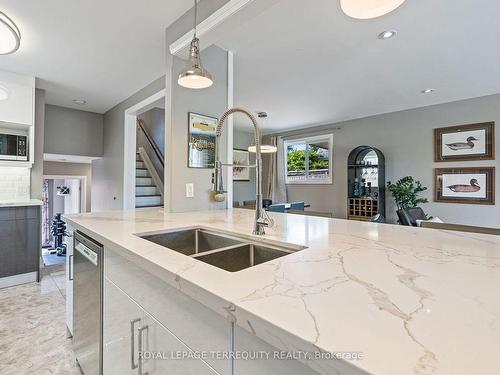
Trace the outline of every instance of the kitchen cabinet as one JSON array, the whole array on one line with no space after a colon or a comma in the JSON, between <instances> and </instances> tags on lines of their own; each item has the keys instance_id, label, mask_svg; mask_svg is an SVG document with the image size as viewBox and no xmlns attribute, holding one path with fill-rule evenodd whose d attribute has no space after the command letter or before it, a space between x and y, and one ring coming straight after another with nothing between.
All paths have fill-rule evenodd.
<instances>
[{"instance_id":1,"label":"kitchen cabinet","mask_svg":"<svg viewBox=\"0 0 500 375\"><path fill-rule=\"evenodd\" d=\"M152 375L156 374L161 375L165 374L174 375L218 375L215 371L203 361L198 359L184 360L170 359L170 353L192 353L192 351L177 338L163 325L128 296L112 282L105 277L104 284L104 300L103 317L104 321L103 342L103 373L107 375L147 374ZM163 357L158 359L160 352Z\"/></svg>"},{"instance_id":2,"label":"kitchen cabinet","mask_svg":"<svg viewBox=\"0 0 500 375\"><path fill-rule=\"evenodd\" d=\"M65 273L66 275L66 303L65 318L66 324L68 331L71 336L73 335L73 259L74 255L73 240L73 235L74 229L68 224L66 231L68 234L63 241L66 245Z\"/></svg>"},{"instance_id":3,"label":"kitchen cabinet","mask_svg":"<svg viewBox=\"0 0 500 375\"><path fill-rule=\"evenodd\" d=\"M121 255L112 248L106 247L104 253L104 275L169 330L184 343L194 351L213 352L227 352L231 346L231 330L232 322L228 319L223 317L151 273L146 271L134 261ZM231 375L231 359L219 359L207 358L207 362L222 375Z\"/></svg>"},{"instance_id":4,"label":"kitchen cabinet","mask_svg":"<svg viewBox=\"0 0 500 375\"><path fill-rule=\"evenodd\" d=\"M168 355L172 352L195 353L204 353L209 355L203 360L150 358L144 361L142 369L150 374L199 375L211 374L228 375L317 375L313 370L296 360L263 359L259 360L232 360L228 358L221 360L216 360L210 356L210 352L229 353L232 347L237 352L264 352L272 354L278 350L217 313L211 310L141 267L129 255L123 256L112 248L104 247L104 280L103 345L104 371L106 375L139 373L132 367L132 358L137 365L137 353L140 333L144 349L153 353L164 353Z\"/></svg>"},{"instance_id":5,"label":"kitchen cabinet","mask_svg":"<svg viewBox=\"0 0 500 375\"><path fill-rule=\"evenodd\" d=\"M41 245L40 220L40 206L31 206L25 207L21 206L19 207L0 207L0 287L5 287L33 281L37 279L39 271L39 261Z\"/></svg>"},{"instance_id":6,"label":"kitchen cabinet","mask_svg":"<svg viewBox=\"0 0 500 375\"><path fill-rule=\"evenodd\" d=\"M0 101L0 123L2 122L11 124L26 125L30 126L34 125L35 83L34 77L24 76L4 71L0 71L0 86L7 92L8 96L6 99Z\"/></svg>"}]
</instances>

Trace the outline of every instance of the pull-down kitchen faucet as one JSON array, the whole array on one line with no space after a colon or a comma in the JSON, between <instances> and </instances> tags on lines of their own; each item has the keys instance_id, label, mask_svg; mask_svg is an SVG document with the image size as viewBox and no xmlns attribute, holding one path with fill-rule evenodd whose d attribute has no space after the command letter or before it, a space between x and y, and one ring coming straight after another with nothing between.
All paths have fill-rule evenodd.
<instances>
[{"instance_id":1,"label":"pull-down kitchen faucet","mask_svg":"<svg viewBox=\"0 0 500 375\"><path fill-rule=\"evenodd\" d=\"M252 234L256 235L265 235L264 227L272 227L274 223L272 219L267 214L262 205L262 162L261 155L260 132L256 119L251 113L246 110L239 108L230 108L223 113L220 118L216 130L215 167L213 177L213 190L215 194L215 199L220 201L224 199L224 195L223 178L222 167L256 167L256 203L254 227ZM245 114L251 121L254 127L255 142L256 150L256 160L255 165L250 165L246 166L242 165L226 164L222 163L219 159L220 138L223 125L228 116L237 112Z\"/></svg>"}]
</instances>

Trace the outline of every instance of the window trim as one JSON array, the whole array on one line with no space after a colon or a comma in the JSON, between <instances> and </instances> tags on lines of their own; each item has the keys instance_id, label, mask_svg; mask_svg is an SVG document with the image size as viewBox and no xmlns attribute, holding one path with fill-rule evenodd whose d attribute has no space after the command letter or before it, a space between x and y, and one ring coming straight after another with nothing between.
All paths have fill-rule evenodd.
<instances>
[{"instance_id":1,"label":"window trim","mask_svg":"<svg viewBox=\"0 0 500 375\"><path fill-rule=\"evenodd\" d=\"M288 140L284 140L284 145L283 149L284 157L285 179L285 185L316 185L333 184L333 134L330 133L316 136L312 136L292 139ZM329 158L328 179L322 180L317 180L307 179L309 168L309 158L306 156L305 165L306 179L304 180L290 181L288 178L288 159L287 150L289 145L300 144L306 144L306 151L308 144L320 140L328 140Z\"/></svg>"}]
</instances>

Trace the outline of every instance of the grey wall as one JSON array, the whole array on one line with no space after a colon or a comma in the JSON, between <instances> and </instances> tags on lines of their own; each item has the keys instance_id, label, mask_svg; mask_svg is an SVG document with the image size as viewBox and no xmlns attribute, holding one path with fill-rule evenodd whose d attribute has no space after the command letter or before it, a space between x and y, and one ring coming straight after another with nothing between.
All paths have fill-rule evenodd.
<instances>
[{"instance_id":1,"label":"grey wall","mask_svg":"<svg viewBox=\"0 0 500 375\"><path fill-rule=\"evenodd\" d=\"M288 185L289 201L303 200L311 204L311 210L333 211L335 217L346 218L347 183L346 178L347 158L350 151L358 145L369 145L378 148L386 155L386 180L393 181L408 175L420 180L429 188L425 195L431 202L423 206L427 213L451 223L485 226L500 227L500 211L497 203L500 198L500 173L496 174L496 188L497 206L470 205L433 202L433 169L449 167L499 166L498 160L491 161L442 163L434 163L434 153L433 128L490 121L495 121L500 125L500 94L485 97L426 107L381 115L339 123L332 125L293 131L281 134L288 136L294 136L302 134L317 134L330 132L334 134L334 168L332 185ZM388 193L387 200L387 215L395 222L395 206L392 198ZM500 132L497 127L496 138L497 151L500 146Z\"/></svg>"},{"instance_id":2,"label":"grey wall","mask_svg":"<svg viewBox=\"0 0 500 375\"><path fill-rule=\"evenodd\" d=\"M42 199L43 168L44 139L45 119L45 91L40 89L36 89L35 94L35 148L34 163L31 170L31 190L30 194L32 199Z\"/></svg>"},{"instance_id":3,"label":"grey wall","mask_svg":"<svg viewBox=\"0 0 500 375\"><path fill-rule=\"evenodd\" d=\"M148 133L156 144L163 155L165 155L165 110L162 108L153 108L137 116L140 119L144 121L145 127ZM137 142L137 146L140 146L139 142Z\"/></svg>"},{"instance_id":4,"label":"grey wall","mask_svg":"<svg viewBox=\"0 0 500 375\"><path fill-rule=\"evenodd\" d=\"M103 139L103 159L92 161L92 211L119 210L123 208L124 144L124 132L125 110L165 88L165 78L161 77L156 80L144 88L140 90L124 101L115 106L104 114Z\"/></svg>"},{"instance_id":5,"label":"grey wall","mask_svg":"<svg viewBox=\"0 0 500 375\"><path fill-rule=\"evenodd\" d=\"M103 156L103 115L95 113L83 111L51 105L46 105L45 110L45 126L44 149L44 153L87 156Z\"/></svg>"},{"instance_id":6,"label":"grey wall","mask_svg":"<svg viewBox=\"0 0 500 375\"><path fill-rule=\"evenodd\" d=\"M167 160L171 173L172 178L165 178L170 190L170 211L177 212L224 207L211 201L211 190L212 186L211 179L212 169L188 168L188 112L194 112L208 116L219 117L225 110L227 106L227 52L216 46L211 46L201 53L204 66L213 76L214 84L209 88L201 90L186 89L177 84L177 77L179 73L185 66L185 61L177 57L173 57L171 88L171 123L167 125L167 141L171 139ZM194 183L194 198L185 197L186 183ZM221 143L221 150L225 147L224 139ZM223 152L220 157L224 157Z\"/></svg>"},{"instance_id":7,"label":"grey wall","mask_svg":"<svg viewBox=\"0 0 500 375\"><path fill-rule=\"evenodd\" d=\"M90 164L76 163L59 162L45 161L43 165L43 171L44 175L69 176L86 176L86 204L85 211L90 213L92 205L91 206L92 198L92 172Z\"/></svg>"},{"instance_id":8,"label":"grey wall","mask_svg":"<svg viewBox=\"0 0 500 375\"><path fill-rule=\"evenodd\" d=\"M142 120L145 129L149 137L151 137L162 155L157 155L155 148L151 145L147 136L142 130L137 130L136 135L136 150L142 147L149 157L153 165L153 166L161 180L164 184L164 171L165 149L165 110L162 108L153 108L137 116L137 117ZM165 100L163 97L163 103Z\"/></svg>"},{"instance_id":9,"label":"grey wall","mask_svg":"<svg viewBox=\"0 0 500 375\"><path fill-rule=\"evenodd\" d=\"M233 201L237 201L241 204L246 200L255 200L256 196L255 175L255 169L251 167L250 172L250 181L233 181ZM233 148L247 150L248 146L254 144L254 133L245 132L240 130L235 130L233 134ZM250 153L250 162L251 164L255 163L255 154Z\"/></svg>"}]
</instances>

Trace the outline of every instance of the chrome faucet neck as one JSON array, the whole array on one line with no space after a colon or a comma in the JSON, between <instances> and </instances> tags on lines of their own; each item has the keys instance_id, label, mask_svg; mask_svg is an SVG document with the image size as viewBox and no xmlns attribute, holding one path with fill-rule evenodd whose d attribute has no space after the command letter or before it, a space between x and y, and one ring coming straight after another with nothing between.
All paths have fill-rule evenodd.
<instances>
[{"instance_id":1,"label":"chrome faucet neck","mask_svg":"<svg viewBox=\"0 0 500 375\"><path fill-rule=\"evenodd\" d=\"M262 205L262 167L260 130L256 119L248 110L236 107L227 110L221 115L216 129L215 168L213 179L214 179L214 192L217 194L224 194L222 170L222 164L219 159L220 139L222 132L222 128L225 122L230 115L236 113L241 113L247 116L253 124L256 150L256 161L255 165L256 171L256 203L255 218L253 234L258 235L265 235L264 226L272 227L273 223L272 219L269 218Z\"/></svg>"}]
</instances>

